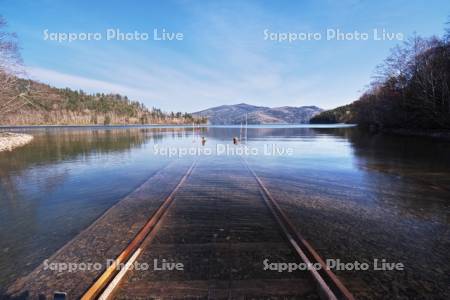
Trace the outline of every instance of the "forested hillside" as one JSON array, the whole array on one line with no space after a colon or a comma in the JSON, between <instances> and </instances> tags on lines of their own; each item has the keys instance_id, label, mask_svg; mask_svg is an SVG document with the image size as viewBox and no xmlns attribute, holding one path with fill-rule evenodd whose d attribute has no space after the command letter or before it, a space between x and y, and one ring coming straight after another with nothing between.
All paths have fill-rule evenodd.
<instances>
[{"instance_id":1,"label":"forested hillside","mask_svg":"<svg viewBox=\"0 0 450 300\"><path fill-rule=\"evenodd\" d=\"M207 119L194 117L187 113L167 113L155 108L149 109L137 101L132 101L125 96L114 94L87 94L82 91L76 91L69 89L59 89L35 81L23 79L25 74L20 53L16 34L7 30L7 21L0 15L0 125L70 125L121 124L182 124L205 123Z\"/></svg>"},{"instance_id":2,"label":"forested hillside","mask_svg":"<svg viewBox=\"0 0 450 300\"><path fill-rule=\"evenodd\" d=\"M371 88L364 93L358 100L349 105L320 113L311 120L312 123L332 123L341 122L356 123L364 127L379 129L391 128L422 129L450 129L450 27L443 38L434 37L426 39L415 36L402 45L393 49L392 53L378 69L376 80L371 84Z\"/></svg>"},{"instance_id":3,"label":"forested hillside","mask_svg":"<svg viewBox=\"0 0 450 300\"><path fill-rule=\"evenodd\" d=\"M324 112L319 113L311 118L310 123L317 124L324 124L347 123L354 123L354 114L352 111L352 105L350 104L348 105L341 106L334 109L328 110L322 111Z\"/></svg>"},{"instance_id":4,"label":"forested hillside","mask_svg":"<svg viewBox=\"0 0 450 300\"><path fill-rule=\"evenodd\" d=\"M198 118L194 118L191 114L179 112L175 113L166 113L156 108L149 109L139 102L128 99L127 96L123 96L116 94L88 94L82 91L76 91L69 89L60 89L30 80L18 79L15 85L15 89L11 93L23 94L21 101L17 101L14 107L0 115L0 125L67 125L124 124L180 124L205 123L206 119Z\"/></svg>"}]
</instances>

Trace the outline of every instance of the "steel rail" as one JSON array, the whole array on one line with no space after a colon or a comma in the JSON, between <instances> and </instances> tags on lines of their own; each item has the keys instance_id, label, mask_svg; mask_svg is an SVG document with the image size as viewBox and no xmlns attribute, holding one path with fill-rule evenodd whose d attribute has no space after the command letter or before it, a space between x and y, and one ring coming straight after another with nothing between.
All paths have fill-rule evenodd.
<instances>
[{"instance_id":1,"label":"steel rail","mask_svg":"<svg viewBox=\"0 0 450 300\"><path fill-rule=\"evenodd\" d=\"M332 271L327 268L325 262L307 241L300 234L261 180L251 168L246 160L242 159L246 167L253 176L257 182L262 196L268 208L280 227L286 238L304 263L312 267L317 262L322 266L318 271L313 267L308 268L313 278L318 286L320 296L325 299L336 300L341 299L350 300L354 300L353 296ZM112 265L107 268L85 293L81 298L83 300L89 300L98 299L105 300L110 298L114 290L125 275L128 269L142 252L142 248L153 240L157 233L166 214L173 203L175 195L192 172L195 166L195 161L190 167L170 194L163 202L156 212L150 218L126 248L121 252ZM122 270L118 267L122 265Z\"/></svg>"},{"instance_id":2,"label":"steel rail","mask_svg":"<svg viewBox=\"0 0 450 300\"><path fill-rule=\"evenodd\" d=\"M293 224L266 187L260 178L256 174L245 159L241 158L244 164L254 177L259 185L261 193L269 209L284 233L288 241L293 247L304 263L311 266L315 263L319 263L321 267L318 271L314 267L308 267L308 268L317 284L322 297L332 300L337 299L354 300L355 298L351 293L342 283L338 278L326 265L324 261L314 249L302 236Z\"/></svg>"},{"instance_id":3,"label":"steel rail","mask_svg":"<svg viewBox=\"0 0 450 300\"><path fill-rule=\"evenodd\" d=\"M142 251L140 247L144 241L150 236L153 238L160 225L163 218L167 213L167 212L174 200L174 196L182 185L190 175L195 166L195 160L176 186L163 202L158 209L149 219L126 248L121 252L110 266L105 270L82 296L80 300L92 300L100 297L103 299L108 299L115 287L120 281L130 266ZM119 268L125 268L125 271L121 270Z\"/></svg>"}]
</instances>

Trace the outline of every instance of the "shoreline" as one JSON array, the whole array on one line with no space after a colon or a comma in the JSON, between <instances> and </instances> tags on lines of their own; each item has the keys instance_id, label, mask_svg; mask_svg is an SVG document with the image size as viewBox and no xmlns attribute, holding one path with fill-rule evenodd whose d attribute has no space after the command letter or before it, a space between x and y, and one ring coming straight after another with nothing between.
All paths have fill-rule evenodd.
<instances>
[{"instance_id":1,"label":"shoreline","mask_svg":"<svg viewBox=\"0 0 450 300\"><path fill-rule=\"evenodd\" d=\"M14 149L25 145L29 143L33 140L33 136L28 134L16 133L4 132L0 132L0 152L6 151L10 151L14 150Z\"/></svg>"},{"instance_id":2,"label":"shoreline","mask_svg":"<svg viewBox=\"0 0 450 300\"><path fill-rule=\"evenodd\" d=\"M28 125L0 125L0 129L7 129L11 128L12 129L17 128L15 129L26 128L43 128L50 127L48 128L59 127L157 127L155 126L162 127L171 127L175 126L186 127L192 127L192 124L175 124L177 123L169 124L160 124L157 123L153 124L110 124L106 125L102 124L50 124ZM207 126L207 124L195 124L195 126Z\"/></svg>"},{"instance_id":3,"label":"shoreline","mask_svg":"<svg viewBox=\"0 0 450 300\"><path fill-rule=\"evenodd\" d=\"M118 128L193 128L192 124L127 124L125 125L115 124L113 125L0 125L0 132L3 130L28 129L62 128L113 128L111 129ZM339 123L333 124L314 124L304 123L292 124L268 123L266 124L248 124L247 127L250 128L271 127L278 128L344 128L355 127L358 125L352 124ZM240 128L240 124L195 124L194 128Z\"/></svg>"},{"instance_id":4,"label":"shoreline","mask_svg":"<svg viewBox=\"0 0 450 300\"><path fill-rule=\"evenodd\" d=\"M408 137L417 137L428 138L430 139L443 141L450 142L450 130L424 130L402 129L385 129L381 131L381 132L385 134L389 134L394 135Z\"/></svg>"},{"instance_id":5,"label":"shoreline","mask_svg":"<svg viewBox=\"0 0 450 300\"><path fill-rule=\"evenodd\" d=\"M450 129L419 129L397 128L392 128L372 129L355 124L341 123L334 123L328 125L337 125L341 124L352 125L362 130L367 133L376 133L380 134L407 137L417 137L450 142Z\"/></svg>"}]
</instances>

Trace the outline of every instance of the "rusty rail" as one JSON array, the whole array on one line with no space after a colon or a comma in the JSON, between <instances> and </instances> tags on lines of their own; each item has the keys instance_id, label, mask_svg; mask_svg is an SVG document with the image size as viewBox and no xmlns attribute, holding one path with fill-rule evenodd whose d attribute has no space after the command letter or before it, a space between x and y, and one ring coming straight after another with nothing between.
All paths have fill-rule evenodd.
<instances>
[{"instance_id":1,"label":"rusty rail","mask_svg":"<svg viewBox=\"0 0 450 300\"><path fill-rule=\"evenodd\" d=\"M258 184L261 195L274 218L279 225L287 240L300 257L302 261L309 265L318 263L323 267L319 270L312 268L308 268L313 278L317 285L320 296L325 299L336 300L341 299L350 300L354 300L353 296L332 271L327 268L325 262L313 248L301 235L296 229L282 209L261 180L251 168L244 158L243 162ZM126 248L121 253L115 260L113 264L107 268L85 293L81 298L82 300L105 299L109 299L115 288L128 270L128 265L133 263L141 253L143 248L154 239L164 218L174 201L174 197L181 186L191 174L195 166L195 161L190 167L174 189ZM124 269L119 270L118 266L122 266L125 265Z\"/></svg>"},{"instance_id":2,"label":"rusty rail","mask_svg":"<svg viewBox=\"0 0 450 300\"><path fill-rule=\"evenodd\" d=\"M305 264L311 265L309 264L319 263L321 266L320 271L313 268L308 268L317 284L320 293L323 298L332 300L337 299L354 300L355 298L351 293L331 270L327 268L325 262L309 243L305 240L295 227L266 187L260 178L256 174L245 159L242 160L244 164L254 177L258 183L263 197L269 209L284 233L287 239Z\"/></svg>"},{"instance_id":3,"label":"rusty rail","mask_svg":"<svg viewBox=\"0 0 450 300\"><path fill-rule=\"evenodd\" d=\"M100 276L82 296L80 300L92 300L98 298L119 273L122 277L126 270L126 266L124 272L120 273L119 267L133 262L141 252L140 246L149 235L154 236L163 218L173 202L176 193L192 172L195 166L195 161L192 164L176 186L154 214L150 218L127 247L123 250L115 260ZM108 295L103 295L102 298L108 298ZM116 283L121 280L115 280ZM112 291L113 287L108 290Z\"/></svg>"}]
</instances>

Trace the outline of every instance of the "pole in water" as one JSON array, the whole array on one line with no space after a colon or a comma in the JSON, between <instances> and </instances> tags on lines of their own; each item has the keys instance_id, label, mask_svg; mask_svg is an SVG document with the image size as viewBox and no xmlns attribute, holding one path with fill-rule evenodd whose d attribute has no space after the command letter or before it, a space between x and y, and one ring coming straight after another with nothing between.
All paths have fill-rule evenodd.
<instances>
[{"instance_id":1,"label":"pole in water","mask_svg":"<svg viewBox=\"0 0 450 300\"><path fill-rule=\"evenodd\" d=\"M245 142L247 145L247 131L248 125L247 114L246 112L245 119L245 123L246 121L245 128Z\"/></svg>"},{"instance_id":2,"label":"pole in water","mask_svg":"<svg viewBox=\"0 0 450 300\"><path fill-rule=\"evenodd\" d=\"M242 135L243 125L241 121L240 126L240 133L239 140L242 141Z\"/></svg>"}]
</instances>

